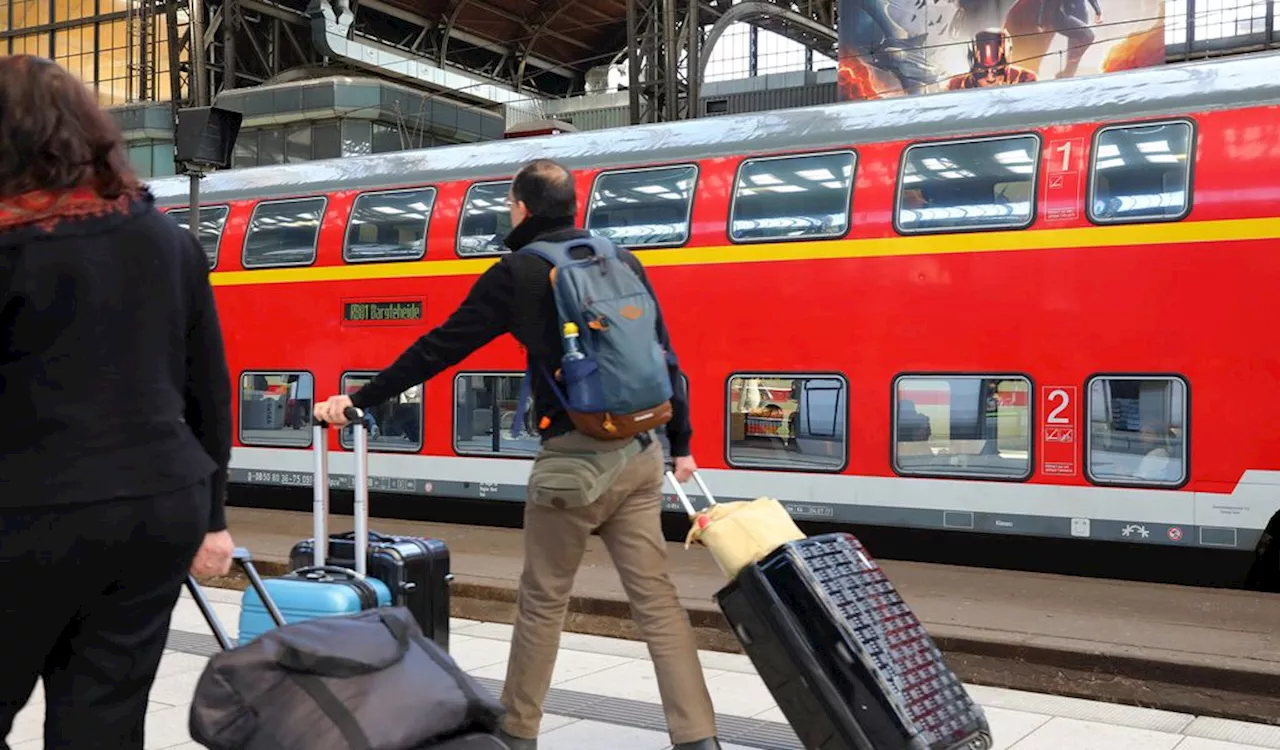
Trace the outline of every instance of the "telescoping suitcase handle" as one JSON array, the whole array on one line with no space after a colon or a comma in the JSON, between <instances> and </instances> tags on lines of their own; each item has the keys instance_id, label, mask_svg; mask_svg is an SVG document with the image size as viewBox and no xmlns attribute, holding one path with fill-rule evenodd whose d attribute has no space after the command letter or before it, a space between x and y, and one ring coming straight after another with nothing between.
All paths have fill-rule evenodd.
<instances>
[{"instance_id":1,"label":"telescoping suitcase handle","mask_svg":"<svg viewBox=\"0 0 1280 750\"><path fill-rule=\"evenodd\" d=\"M286 624L283 615L266 590L263 581L251 561L250 553L244 548L236 548L233 553L233 559L243 570L275 624L281 627ZM192 575L187 574L186 585L219 645L225 651L233 648L230 638L199 584Z\"/></svg>"},{"instance_id":2,"label":"telescoping suitcase handle","mask_svg":"<svg viewBox=\"0 0 1280 750\"><path fill-rule=\"evenodd\" d=\"M671 485L689 517L694 518L698 515L691 501L673 472L669 470L666 473L666 478ZM710 506L716 505L717 501L698 472L694 471L692 477Z\"/></svg>"},{"instance_id":3,"label":"telescoping suitcase handle","mask_svg":"<svg viewBox=\"0 0 1280 750\"><path fill-rule=\"evenodd\" d=\"M367 426L364 422L365 411L355 407L346 407L343 414L352 425L354 438L354 518L355 570L362 577L367 575L367 558L369 541L368 524L368 437ZM322 420L316 420L313 426L314 463L313 502L314 566L319 567L325 566L328 545L327 524L329 510L328 429L330 425Z\"/></svg>"}]
</instances>

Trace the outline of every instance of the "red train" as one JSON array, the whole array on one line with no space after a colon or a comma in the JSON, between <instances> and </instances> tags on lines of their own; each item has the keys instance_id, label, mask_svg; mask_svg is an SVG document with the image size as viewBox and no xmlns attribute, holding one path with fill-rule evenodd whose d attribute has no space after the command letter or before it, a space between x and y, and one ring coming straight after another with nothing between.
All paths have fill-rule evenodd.
<instances>
[{"instance_id":1,"label":"red train","mask_svg":"<svg viewBox=\"0 0 1280 750\"><path fill-rule=\"evenodd\" d=\"M450 314L495 254L507 225L506 180L531 157L553 157L575 170L584 225L640 251L662 301L690 385L694 454L724 498L778 496L799 519L1251 551L1280 509L1280 440L1270 406L1238 397L1280 390L1275 291L1280 270L1280 56L1261 55L992 89L829 106L221 172L203 180L201 236L209 253L240 405L233 482L306 486L311 480L309 413L313 399L353 387ZM377 409L369 472L378 492L521 501L535 439L513 419L524 361L515 342L500 339L474 354L457 368ZM159 203L185 222L186 179L153 181ZM349 483L349 443L333 455L334 476Z\"/></svg>"}]
</instances>

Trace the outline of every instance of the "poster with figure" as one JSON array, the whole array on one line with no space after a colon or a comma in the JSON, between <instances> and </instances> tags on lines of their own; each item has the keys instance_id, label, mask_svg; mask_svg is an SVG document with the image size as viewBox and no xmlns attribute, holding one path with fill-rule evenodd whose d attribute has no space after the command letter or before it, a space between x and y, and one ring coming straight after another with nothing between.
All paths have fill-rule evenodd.
<instances>
[{"instance_id":1,"label":"poster with figure","mask_svg":"<svg viewBox=\"0 0 1280 750\"><path fill-rule=\"evenodd\" d=\"M850 101L1024 83L1047 79L1091 75L1162 64L1165 60L1164 0L841 0L838 21L840 99Z\"/></svg>"}]
</instances>

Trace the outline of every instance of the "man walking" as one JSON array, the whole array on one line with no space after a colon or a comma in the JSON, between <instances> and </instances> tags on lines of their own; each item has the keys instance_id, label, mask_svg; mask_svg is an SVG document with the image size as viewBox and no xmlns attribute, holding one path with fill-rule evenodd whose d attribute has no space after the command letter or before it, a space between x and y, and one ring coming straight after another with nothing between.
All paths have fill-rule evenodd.
<instances>
[{"instance_id":1,"label":"man walking","mask_svg":"<svg viewBox=\"0 0 1280 750\"><path fill-rule=\"evenodd\" d=\"M539 160L527 164L513 179L509 197L513 229L504 242L513 252L485 271L450 319L418 340L392 364L351 397L335 396L315 408L316 417L341 427L345 406L367 408L435 376L503 333L510 333L528 350L533 402L543 445L531 473L524 519L525 557L503 703L508 711L501 736L512 750L534 750L572 586L591 532L598 532L611 555L653 660L671 739L677 750L719 750L714 713L699 661L691 625L667 573L666 548L659 521L664 470L662 452L648 425L665 423L678 479L685 482L697 468L689 449L691 433L686 393L661 315L641 264L631 252L606 245L636 278L608 278L608 263L600 265L598 280L623 297L613 321L589 310L582 319L594 333L613 332L597 340L616 347L598 361L601 369L628 356L638 363L637 380L657 362L670 382L659 382L665 402L627 413L590 408L590 404L626 402L615 379L574 365L584 357L578 345L579 326L561 320L567 304L563 295L558 308L551 271L563 275L583 272L554 261L561 244L592 237L574 226L577 202L572 175L555 161ZM638 278L647 294L625 296ZM634 390L655 392L652 376ZM636 343L640 334L652 334L653 341Z\"/></svg>"}]
</instances>

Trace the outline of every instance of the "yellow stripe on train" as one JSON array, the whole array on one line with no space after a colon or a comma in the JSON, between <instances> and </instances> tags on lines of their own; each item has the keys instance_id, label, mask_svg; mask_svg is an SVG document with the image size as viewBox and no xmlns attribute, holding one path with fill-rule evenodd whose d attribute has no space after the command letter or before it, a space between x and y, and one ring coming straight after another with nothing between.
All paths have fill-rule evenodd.
<instances>
[{"instance_id":1,"label":"yellow stripe on train","mask_svg":"<svg viewBox=\"0 0 1280 750\"><path fill-rule=\"evenodd\" d=\"M646 266L681 266L713 264L845 259L918 255L1064 249L1079 247L1130 246L1237 241L1280 238L1280 217L1058 229L936 234L865 239L776 242L644 250L641 258ZM225 286L424 277L474 276L485 272L499 257L483 258L212 272L211 283L215 286Z\"/></svg>"}]
</instances>

